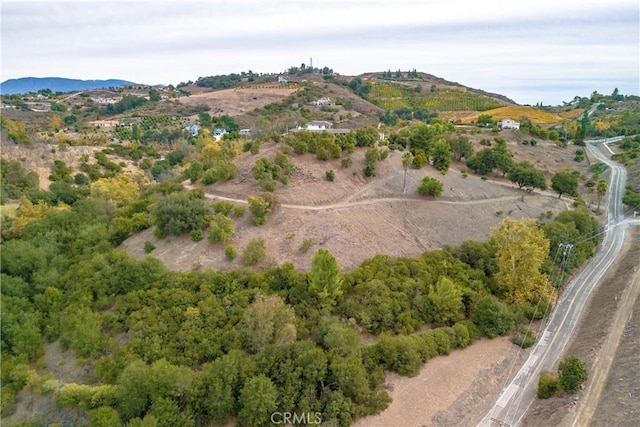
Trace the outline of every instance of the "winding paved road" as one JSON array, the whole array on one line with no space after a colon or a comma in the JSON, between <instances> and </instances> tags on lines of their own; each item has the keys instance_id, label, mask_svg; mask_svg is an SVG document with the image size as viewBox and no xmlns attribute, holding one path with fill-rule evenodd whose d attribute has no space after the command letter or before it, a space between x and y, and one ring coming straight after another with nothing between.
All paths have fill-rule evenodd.
<instances>
[{"instance_id":1,"label":"winding paved road","mask_svg":"<svg viewBox=\"0 0 640 427\"><path fill-rule=\"evenodd\" d=\"M596 287L608 269L615 261L622 248L625 236L625 228L638 224L635 220L625 220L622 203L626 179L626 171L623 167L608 159L595 144L608 143L607 139L594 143L588 143L587 148L598 160L609 165L611 170L608 199L608 221L604 233L604 238L594 257L568 285L560 297L554 311L548 321L540 338L526 361L512 381L507 385L493 407L478 426L515 426L519 424L536 396L537 384L540 372L544 370L553 370L564 351L587 303L592 290Z\"/></svg>"}]
</instances>

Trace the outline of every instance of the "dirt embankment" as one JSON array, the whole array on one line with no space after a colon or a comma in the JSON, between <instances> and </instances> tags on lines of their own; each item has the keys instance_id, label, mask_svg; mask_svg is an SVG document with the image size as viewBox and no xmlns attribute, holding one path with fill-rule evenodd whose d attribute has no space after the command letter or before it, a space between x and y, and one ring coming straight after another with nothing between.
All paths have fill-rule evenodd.
<instances>
[{"instance_id":1,"label":"dirt embankment","mask_svg":"<svg viewBox=\"0 0 640 427\"><path fill-rule=\"evenodd\" d=\"M640 406L637 401L640 396L640 353L640 298L636 299L634 304L630 298L636 298L637 293L630 292L633 286L638 287L640 279L640 230L636 228L628 231L631 238L625 249L626 253L611 269L592 297L585 314L565 355L575 355L583 361L589 375L585 389L573 396L563 395L546 400L536 400L523 421L522 426L538 426L543 425L566 426L591 424L601 426L628 426L635 425L640 416ZM603 389L602 380L599 370L608 369L610 364L610 371ZM593 418L582 416L576 420L576 415L590 412L594 414ZM617 346L612 341L620 331L622 337ZM591 399L588 393L599 393L600 398ZM616 315L623 321L616 322Z\"/></svg>"}]
</instances>

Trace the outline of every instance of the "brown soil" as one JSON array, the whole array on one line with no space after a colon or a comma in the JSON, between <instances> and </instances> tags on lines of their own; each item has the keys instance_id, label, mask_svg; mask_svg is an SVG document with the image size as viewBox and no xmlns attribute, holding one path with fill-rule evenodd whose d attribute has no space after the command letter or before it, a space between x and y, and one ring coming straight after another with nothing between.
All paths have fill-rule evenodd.
<instances>
[{"instance_id":1,"label":"brown soil","mask_svg":"<svg viewBox=\"0 0 640 427\"><path fill-rule=\"evenodd\" d=\"M628 232L632 240L625 248L626 253L613 267L592 297L584 317L579 326L565 355L574 355L582 360L589 375L585 389L573 396L563 395L546 400L536 400L523 421L522 426L557 425L584 425L588 424L608 426L616 425L621 426L634 425L640 415L640 407L637 400L640 395L640 366L638 362L640 343L640 298L637 298L640 269L638 262L640 258L640 231L632 229ZM611 337L623 330L622 337L618 346ZM610 360L614 360L603 390L601 387L607 372ZM587 415L591 413L595 414L592 419ZM601 374L605 370L604 378Z\"/></svg>"},{"instance_id":2,"label":"brown soil","mask_svg":"<svg viewBox=\"0 0 640 427\"><path fill-rule=\"evenodd\" d=\"M210 113L215 115L222 114L233 116L244 114L257 108L261 108L269 104L281 101L299 89L297 86L280 85L273 83L274 84L254 85L230 89L212 91L211 89L206 89L190 86L187 90L191 91L193 95L181 97L178 99L180 103L191 106L201 105L205 105L210 108Z\"/></svg>"},{"instance_id":3,"label":"brown soil","mask_svg":"<svg viewBox=\"0 0 640 427\"><path fill-rule=\"evenodd\" d=\"M393 256L418 256L427 250L439 248L447 244L456 246L466 240L484 240L506 216L517 218L537 217L549 211L555 214L568 208L568 202L551 193L537 192L529 193L519 190L511 183L502 178L484 180L472 173L466 178L457 170L452 169L444 176L429 166L420 170L409 169L407 173L407 194L402 193L404 171L401 164L401 152L392 152L388 158L378 163L376 178L363 177L364 149L353 154L353 167L346 169L341 167L338 158L321 163L311 155L290 156L298 169L287 185L279 187L276 193L282 205L271 213L266 225L259 227L252 226L248 212L235 223L236 231L232 243L241 250L251 240L261 237L266 240L270 262L280 264L288 260L301 269L308 269L312 255L320 245L331 251L344 269L351 269L378 253ZM240 260L231 262L225 259L223 246L210 244L206 238L199 242L192 242L187 235L157 240L150 229L128 238L121 246L133 257L144 258L144 243L149 240L157 247L150 255L161 259L169 269L182 270L207 267L222 270L238 268ZM252 177L251 169L259 157L273 158L279 146L273 143L264 146L258 155L244 154L237 159L238 177L230 182L206 187L210 200L222 196L245 204L248 196L263 192ZM570 152L552 147L521 147L515 142L516 159L537 158L548 163L548 170L559 169L569 161ZM443 181L444 191L440 198L418 196L416 189L425 174ZM316 244L303 254L299 249L305 239L312 239ZM337 176L331 184L325 180L325 171L333 169Z\"/></svg>"},{"instance_id":4,"label":"brown soil","mask_svg":"<svg viewBox=\"0 0 640 427\"><path fill-rule=\"evenodd\" d=\"M408 378L392 373L387 374L385 386L393 400L389 407L380 414L359 419L352 425L356 427L427 426L465 426L472 425L484 416L499 394L514 365L521 363L527 355L527 351L521 351L506 338L482 339L466 349L454 351L448 356L434 358L422 367L416 377Z\"/></svg>"}]
</instances>

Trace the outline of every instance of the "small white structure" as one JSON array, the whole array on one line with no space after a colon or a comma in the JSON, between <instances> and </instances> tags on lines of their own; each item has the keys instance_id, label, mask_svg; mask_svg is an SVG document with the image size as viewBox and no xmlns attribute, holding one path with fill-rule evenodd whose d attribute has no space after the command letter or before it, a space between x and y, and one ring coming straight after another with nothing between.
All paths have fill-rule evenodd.
<instances>
[{"instance_id":1,"label":"small white structure","mask_svg":"<svg viewBox=\"0 0 640 427\"><path fill-rule=\"evenodd\" d=\"M278 75L278 83L289 83L289 80L280 75L279 77Z\"/></svg>"},{"instance_id":2,"label":"small white structure","mask_svg":"<svg viewBox=\"0 0 640 427\"><path fill-rule=\"evenodd\" d=\"M95 121L90 121L89 124L94 126L103 127L108 127L117 126L121 123L117 120L97 120Z\"/></svg>"},{"instance_id":3,"label":"small white structure","mask_svg":"<svg viewBox=\"0 0 640 427\"><path fill-rule=\"evenodd\" d=\"M199 127L195 124L189 124L186 128L186 129L193 137L197 137L199 132Z\"/></svg>"},{"instance_id":4,"label":"small white structure","mask_svg":"<svg viewBox=\"0 0 640 427\"><path fill-rule=\"evenodd\" d=\"M214 138L218 141L225 135L229 133L226 129L220 128L216 128L213 132L213 134Z\"/></svg>"},{"instance_id":5,"label":"small white structure","mask_svg":"<svg viewBox=\"0 0 640 427\"><path fill-rule=\"evenodd\" d=\"M312 121L308 123L307 122L306 129L311 131L326 130L331 129L333 125L331 122L325 121Z\"/></svg>"},{"instance_id":6,"label":"small white structure","mask_svg":"<svg viewBox=\"0 0 640 427\"><path fill-rule=\"evenodd\" d=\"M518 122L510 118L505 118L497 123L500 128L505 129L511 129L518 130L520 126L520 122Z\"/></svg>"},{"instance_id":7,"label":"small white structure","mask_svg":"<svg viewBox=\"0 0 640 427\"><path fill-rule=\"evenodd\" d=\"M240 129L239 133L241 134L239 135L246 136L250 135L251 130L249 129Z\"/></svg>"},{"instance_id":8,"label":"small white structure","mask_svg":"<svg viewBox=\"0 0 640 427\"><path fill-rule=\"evenodd\" d=\"M334 105L330 98L326 97L322 97L318 99L313 103L317 106L330 106Z\"/></svg>"}]
</instances>

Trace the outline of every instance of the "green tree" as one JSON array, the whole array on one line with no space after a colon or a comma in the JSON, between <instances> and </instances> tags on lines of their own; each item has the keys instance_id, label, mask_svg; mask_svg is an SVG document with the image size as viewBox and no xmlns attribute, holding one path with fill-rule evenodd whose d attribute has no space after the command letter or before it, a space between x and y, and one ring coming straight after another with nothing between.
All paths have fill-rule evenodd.
<instances>
[{"instance_id":1,"label":"green tree","mask_svg":"<svg viewBox=\"0 0 640 427\"><path fill-rule=\"evenodd\" d=\"M406 193L406 184L407 172L408 168L412 165L414 159L412 158L414 157L412 153L408 151L403 154L402 159L402 165L404 170L403 187L403 193Z\"/></svg>"},{"instance_id":2,"label":"green tree","mask_svg":"<svg viewBox=\"0 0 640 427\"><path fill-rule=\"evenodd\" d=\"M239 403L241 408L239 412L239 416L242 423L249 427L271 425L271 415L277 408L277 404L278 392L276 387L269 378L263 375L259 375L248 380L244 386L240 395Z\"/></svg>"},{"instance_id":3,"label":"green tree","mask_svg":"<svg viewBox=\"0 0 640 427\"><path fill-rule=\"evenodd\" d=\"M427 297L429 314L434 323L438 326L446 325L451 326L458 320L462 307L463 309L462 290L452 280L446 277L441 277L437 285L429 290Z\"/></svg>"},{"instance_id":4,"label":"green tree","mask_svg":"<svg viewBox=\"0 0 640 427\"><path fill-rule=\"evenodd\" d=\"M327 249L320 249L313 255L311 267L309 290L319 299L322 306L327 306L334 305L336 301L342 294L342 279L340 276L340 266L332 254Z\"/></svg>"},{"instance_id":5,"label":"green tree","mask_svg":"<svg viewBox=\"0 0 640 427\"><path fill-rule=\"evenodd\" d=\"M510 170L513 165L513 154L508 150L507 145L505 140L501 138L497 138L495 139L497 146L492 149L492 156L494 160L495 168L502 172L503 176L507 174Z\"/></svg>"},{"instance_id":6,"label":"green tree","mask_svg":"<svg viewBox=\"0 0 640 427\"><path fill-rule=\"evenodd\" d=\"M478 117L477 122L479 126L484 127L490 127L493 123L493 119L491 115L487 114L480 114Z\"/></svg>"},{"instance_id":7,"label":"green tree","mask_svg":"<svg viewBox=\"0 0 640 427\"><path fill-rule=\"evenodd\" d=\"M445 171L448 170L454 155L448 142L443 138L436 140L431 146L430 149L430 155L434 167L441 171Z\"/></svg>"},{"instance_id":8,"label":"green tree","mask_svg":"<svg viewBox=\"0 0 640 427\"><path fill-rule=\"evenodd\" d=\"M505 335L511 331L515 325L514 316L506 305L492 295L488 295L480 298L475 302L472 313L471 319L478 327L481 333L487 337L492 338Z\"/></svg>"},{"instance_id":9,"label":"green tree","mask_svg":"<svg viewBox=\"0 0 640 427\"><path fill-rule=\"evenodd\" d=\"M233 220L218 212L217 214L213 215L209 223L208 240L212 243L219 243L226 244L232 239L235 229Z\"/></svg>"},{"instance_id":10,"label":"green tree","mask_svg":"<svg viewBox=\"0 0 640 427\"><path fill-rule=\"evenodd\" d=\"M607 182L604 180L599 180L596 186L596 190L598 197L598 203L597 212L600 212L600 207L602 199L606 194L607 190Z\"/></svg>"},{"instance_id":11,"label":"green tree","mask_svg":"<svg viewBox=\"0 0 640 427\"><path fill-rule=\"evenodd\" d=\"M563 194L567 194L573 197L578 197L578 178L571 173L565 172L557 172L552 178L552 187L554 191L558 192L560 198Z\"/></svg>"},{"instance_id":12,"label":"green tree","mask_svg":"<svg viewBox=\"0 0 640 427\"><path fill-rule=\"evenodd\" d=\"M293 343L296 339L295 315L292 307L285 304L281 297L276 295L266 296L258 294L252 304L245 310L242 320L239 325L240 337L247 351L251 353L256 353L264 346L270 344L280 345Z\"/></svg>"},{"instance_id":13,"label":"green tree","mask_svg":"<svg viewBox=\"0 0 640 427\"><path fill-rule=\"evenodd\" d=\"M160 198L153 209L153 213L155 217L158 228L164 232L168 232L175 235L179 235L188 231L201 228L203 224L206 211L203 199L187 193L176 193Z\"/></svg>"},{"instance_id":14,"label":"green tree","mask_svg":"<svg viewBox=\"0 0 640 427\"><path fill-rule=\"evenodd\" d=\"M118 412L114 409L108 406L102 406L89 412L89 419L90 417L89 427L118 427L122 425Z\"/></svg>"},{"instance_id":15,"label":"green tree","mask_svg":"<svg viewBox=\"0 0 640 427\"><path fill-rule=\"evenodd\" d=\"M247 266L251 266L256 265L264 259L266 255L266 241L262 238L251 240L243 250L242 261L243 265Z\"/></svg>"},{"instance_id":16,"label":"green tree","mask_svg":"<svg viewBox=\"0 0 640 427\"><path fill-rule=\"evenodd\" d=\"M476 153L467 160L467 165L470 169L474 170L477 174L484 175L491 173L496 166L496 164L493 153L492 149L485 148Z\"/></svg>"},{"instance_id":17,"label":"green tree","mask_svg":"<svg viewBox=\"0 0 640 427\"><path fill-rule=\"evenodd\" d=\"M535 168L531 163L525 161L516 164L512 167L507 176L509 180L517 184L520 189L525 188L538 188L544 190L547 188L546 180L544 174L541 170Z\"/></svg>"},{"instance_id":18,"label":"green tree","mask_svg":"<svg viewBox=\"0 0 640 427\"><path fill-rule=\"evenodd\" d=\"M454 155L454 158L459 161L463 158L468 159L472 157L474 153L473 146L468 137L464 136L460 136L456 137L447 137L447 141L449 144Z\"/></svg>"},{"instance_id":19,"label":"green tree","mask_svg":"<svg viewBox=\"0 0 640 427\"><path fill-rule=\"evenodd\" d=\"M581 360L574 356L568 356L558 365L558 383L564 391L570 394L576 393L580 387L587 379L587 372Z\"/></svg>"},{"instance_id":20,"label":"green tree","mask_svg":"<svg viewBox=\"0 0 640 427\"><path fill-rule=\"evenodd\" d=\"M161 100L161 97L159 91L154 88L151 88L149 91L149 100L152 102L156 102Z\"/></svg>"},{"instance_id":21,"label":"green tree","mask_svg":"<svg viewBox=\"0 0 640 427\"><path fill-rule=\"evenodd\" d=\"M268 214L271 212L271 205L268 201L261 197L248 196L249 209L253 216L252 219L252 223L257 226L262 225L266 223Z\"/></svg>"},{"instance_id":22,"label":"green tree","mask_svg":"<svg viewBox=\"0 0 640 427\"><path fill-rule=\"evenodd\" d=\"M422 182L418 188L418 192L422 195L428 195L432 196L437 197L441 195L443 190L443 186L442 182L436 179L427 176L423 178Z\"/></svg>"}]
</instances>

